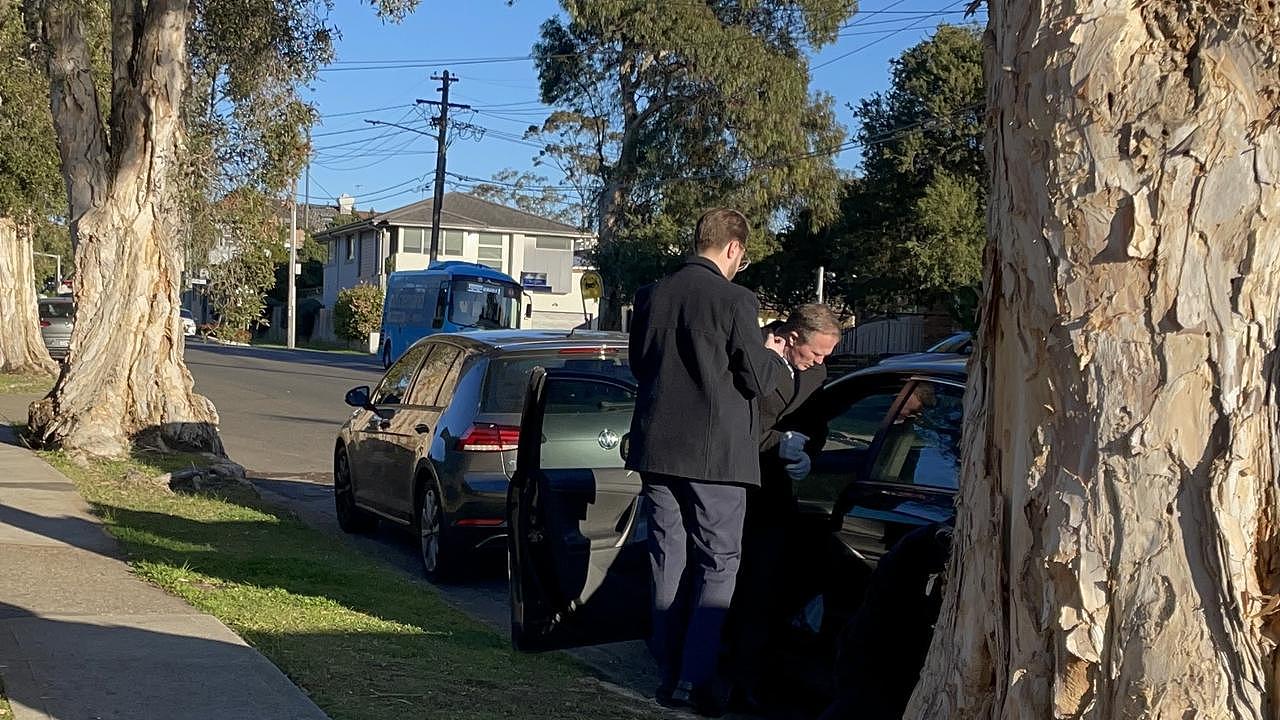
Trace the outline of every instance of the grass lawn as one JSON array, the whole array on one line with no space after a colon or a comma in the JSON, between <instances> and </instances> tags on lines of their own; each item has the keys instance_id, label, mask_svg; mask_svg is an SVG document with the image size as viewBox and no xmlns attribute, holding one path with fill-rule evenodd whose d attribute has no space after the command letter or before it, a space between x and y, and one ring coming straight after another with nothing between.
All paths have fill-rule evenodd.
<instances>
[{"instance_id":1,"label":"grass lawn","mask_svg":"<svg viewBox=\"0 0 1280 720\"><path fill-rule=\"evenodd\" d=\"M428 586L415 583L330 536L310 528L291 515L265 505L248 489L218 496L173 494L136 478L139 471L149 476L190 464L181 456L140 456L129 462L103 462L82 469L56 452L42 455L72 479L123 547L136 573L224 622L273 661L334 720L422 718L662 718L662 709L609 692L580 663L562 654L522 655L510 649L508 641L445 604Z\"/></svg>"},{"instance_id":2,"label":"grass lawn","mask_svg":"<svg viewBox=\"0 0 1280 720\"><path fill-rule=\"evenodd\" d=\"M41 374L26 374L0 373L0 394L44 394L53 386L54 378L50 376Z\"/></svg>"}]
</instances>

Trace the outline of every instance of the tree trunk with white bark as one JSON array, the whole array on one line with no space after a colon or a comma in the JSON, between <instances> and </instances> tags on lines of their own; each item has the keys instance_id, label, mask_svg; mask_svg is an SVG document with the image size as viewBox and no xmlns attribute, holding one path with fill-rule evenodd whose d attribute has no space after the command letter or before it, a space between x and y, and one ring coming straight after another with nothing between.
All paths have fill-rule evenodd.
<instances>
[{"instance_id":1,"label":"tree trunk with white bark","mask_svg":"<svg viewBox=\"0 0 1280 720\"><path fill-rule=\"evenodd\" d=\"M221 451L214 405L193 391L193 381L183 361L183 337L179 317L182 258L175 222L174 184L181 138L180 102L187 83L186 38L190 9L186 0L112 1L112 93L109 119L101 115L79 4L73 0L46 0L40 4L41 29L51 84L51 103L69 197L77 273L74 284L77 313L67 368L49 397L31 407L31 428L39 440L82 455L122 456L140 436L158 437L184 446Z\"/></svg>"},{"instance_id":2,"label":"tree trunk with white bark","mask_svg":"<svg viewBox=\"0 0 1280 720\"><path fill-rule=\"evenodd\" d=\"M51 359L41 337L33 265L33 239L29 227L21 227L12 219L0 217L0 308L4 308L0 315L0 372L57 374L57 364Z\"/></svg>"},{"instance_id":3,"label":"tree trunk with white bark","mask_svg":"<svg viewBox=\"0 0 1280 720\"><path fill-rule=\"evenodd\" d=\"M989 85L990 244L986 255L986 299L967 394L965 455L952 570L931 653L906 717L961 720L988 718L1276 718L1280 580L1280 430L1277 426L1280 357L1280 74L1277 63L1280 11L1273 0L1065 0L1041 2L990 0L987 68Z\"/></svg>"}]
</instances>

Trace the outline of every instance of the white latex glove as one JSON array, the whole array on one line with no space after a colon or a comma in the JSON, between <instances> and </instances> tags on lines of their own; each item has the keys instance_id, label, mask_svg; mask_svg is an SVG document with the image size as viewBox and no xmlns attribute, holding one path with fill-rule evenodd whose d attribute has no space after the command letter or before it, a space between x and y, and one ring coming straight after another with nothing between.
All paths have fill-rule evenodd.
<instances>
[{"instance_id":1,"label":"white latex glove","mask_svg":"<svg viewBox=\"0 0 1280 720\"><path fill-rule=\"evenodd\" d=\"M794 481L800 481L805 479L811 470L811 461L809 457L805 452L800 452L801 458L793 463L786 465L784 469L788 476Z\"/></svg>"},{"instance_id":2,"label":"white latex glove","mask_svg":"<svg viewBox=\"0 0 1280 720\"><path fill-rule=\"evenodd\" d=\"M803 457L805 457L804 448L810 439L804 434L792 431L788 431L783 434L778 446L779 457L785 461L798 461Z\"/></svg>"}]
</instances>

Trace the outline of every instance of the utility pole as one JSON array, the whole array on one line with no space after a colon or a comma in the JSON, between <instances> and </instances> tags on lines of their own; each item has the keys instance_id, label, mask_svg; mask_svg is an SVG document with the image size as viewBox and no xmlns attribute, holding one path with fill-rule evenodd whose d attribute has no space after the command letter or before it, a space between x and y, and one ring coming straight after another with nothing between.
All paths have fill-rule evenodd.
<instances>
[{"instance_id":1,"label":"utility pole","mask_svg":"<svg viewBox=\"0 0 1280 720\"><path fill-rule=\"evenodd\" d=\"M296 177L291 185L291 228L288 242L289 246L289 263L287 271L288 284L287 311L287 346L290 350L295 348L296 340L296 270L297 254L296 249L297 227L297 210Z\"/></svg>"},{"instance_id":2,"label":"utility pole","mask_svg":"<svg viewBox=\"0 0 1280 720\"><path fill-rule=\"evenodd\" d=\"M440 219L443 201L446 163L446 150L448 123L448 111L450 107L461 109L470 109L470 105L454 104L449 103L449 89L452 82L459 80L458 76L451 76L447 68L442 75L433 75L431 79L440 81L442 84L438 91L443 95L440 101L423 100L419 99L418 103L440 106L439 115L435 122L437 126L437 157L435 173L435 183L433 199L429 265L433 265L437 261L439 248Z\"/></svg>"}]
</instances>

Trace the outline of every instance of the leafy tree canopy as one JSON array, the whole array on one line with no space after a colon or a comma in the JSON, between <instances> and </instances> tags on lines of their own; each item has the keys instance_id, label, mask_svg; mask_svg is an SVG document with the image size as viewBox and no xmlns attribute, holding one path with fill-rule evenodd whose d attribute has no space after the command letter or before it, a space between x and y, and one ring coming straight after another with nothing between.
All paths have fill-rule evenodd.
<instances>
[{"instance_id":1,"label":"leafy tree canopy","mask_svg":"<svg viewBox=\"0 0 1280 720\"><path fill-rule=\"evenodd\" d=\"M640 3L618 0L562 0L564 15L546 21L534 49L543 101L558 108L536 132L547 144L543 160L556 163L591 198L600 239L597 261L605 280L607 301L618 301L652 278L650 260L672 255L687 247L687 233L701 209L720 204L738 207L763 228L781 211L807 207L820 222L835 217L840 181L831 156L844 140L830 97L810 92L806 51L833 42L840 26L854 10L854 0L782 0ZM657 227L684 229L682 236L653 233Z\"/></svg>"},{"instance_id":2,"label":"leafy tree canopy","mask_svg":"<svg viewBox=\"0 0 1280 720\"><path fill-rule=\"evenodd\" d=\"M799 213L778 237L778 252L764 262L755 277L766 300L786 308L799 298L812 299L818 264L833 272L826 290L856 312L898 311L950 302L961 289L974 287L980 277L982 248L985 244L986 170L982 147L985 92L982 71L982 43L977 28L941 25L932 38L912 47L892 62L891 87L852 106L860 123L856 138L862 150L861 176L846 181L837 221L824 225L812 211Z\"/></svg>"}]
</instances>

